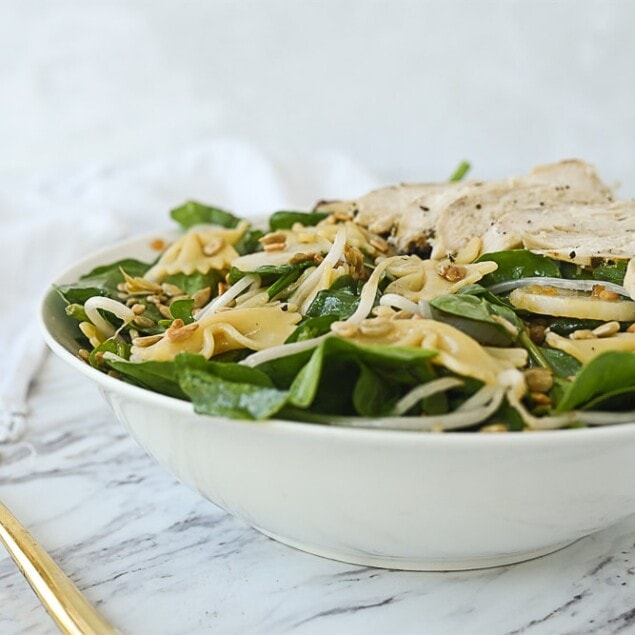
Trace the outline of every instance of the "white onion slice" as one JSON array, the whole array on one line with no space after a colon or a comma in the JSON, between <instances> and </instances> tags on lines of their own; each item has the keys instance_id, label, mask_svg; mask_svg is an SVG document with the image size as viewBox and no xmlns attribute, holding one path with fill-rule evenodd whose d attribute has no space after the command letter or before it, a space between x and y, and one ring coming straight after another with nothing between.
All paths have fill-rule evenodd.
<instances>
[{"instance_id":1,"label":"white onion slice","mask_svg":"<svg viewBox=\"0 0 635 635\"><path fill-rule=\"evenodd\" d=\"M93 296L84 302L84 310L88 318L97 329L100 335L107 338L112 337L115 333L115 328L98 312L101 310L111 313L121 320L126 324L130 323L135 317L134 312L124 304L113 299L100 296Z\"/></svg>"},{"instance_id":2,"label":"white onion slice","mask_svg":"<svg viewBox=\"0 0 635 635\"><path fill-rule=\"evenodd\" d=\"M488 290L495 294L502 294L520 287L535 285L544 286L550 286L556 288L578 291L592 291L594 287L601 286L620 295L630 298L628 291L622 286L614 283L595 280L575 280L560 278L536 276L538 277L530 277L517 280L511 280L499 283L488 287Z\"/></svg>"}]
</instances>

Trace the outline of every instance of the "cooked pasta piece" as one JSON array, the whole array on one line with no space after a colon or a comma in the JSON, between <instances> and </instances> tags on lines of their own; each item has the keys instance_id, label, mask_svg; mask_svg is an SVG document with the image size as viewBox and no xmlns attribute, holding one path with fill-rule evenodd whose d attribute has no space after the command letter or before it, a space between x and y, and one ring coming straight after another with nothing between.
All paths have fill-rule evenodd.
<instances>
[{"instance_id":1,"label":"cooked pasta piece","mask_svg":"<svg viewBox=\"0 0 635 635\"><path fill-rule=\"evenodd\" d=\"M160 281L171 275L182 273L189 275L197 271L204 274L212 270L224 271L229 269L238 254L233 246L240 238L248 226L247 222L243 221L236 228L226 229L213 226L196 226L190 229L174 243L167 248L158 261L144 276L148 281Z\"/></svg>"},{"instance_id":2,"label":"cooked pasta piece","mask_svg":"<svg viewBox=\"0 0 635 635\"><path fill-rule=\"evenodd\" d=\"M136 362L151 360L158 361L172 360L178 354L184 352L199 354L208 359L225 352L238 349L247 349L256 351L282 344L290 335L301 318L299 313L283 309L283 305L229 310L213 313L199 321L188 324L176 320L159 341L148 346L143 346L143 339L133 341L130 360Z\"/></svg>"}]
</instances>

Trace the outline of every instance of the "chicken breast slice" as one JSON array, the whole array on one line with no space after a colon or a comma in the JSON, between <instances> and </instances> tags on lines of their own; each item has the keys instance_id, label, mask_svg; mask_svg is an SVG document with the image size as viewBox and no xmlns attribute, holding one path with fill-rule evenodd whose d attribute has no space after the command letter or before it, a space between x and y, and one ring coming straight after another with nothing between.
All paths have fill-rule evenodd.
<instances>
[{"instance_id":1,"label":"chicken breast slice","mask_svg":"<svg viewBox=\"0 0 635 635\"><path fill-rule=\"evenodd\" d=\"M518 238L512 245L510 239L505 243L492 243L486 235L483 240L488 249L483 252L518 247L522 247L558 260L563 260L583 266L597 266L606 261L629 260L635 255L635 201L621 201L608 206L589 205L570 207L557 207L537 213L527 212L513 212L500 219L498 223L498 235L507 238L513 236Z\"/></svg>"},{"instance_id":2,"label":"chicken breast slice","mask_svg":"<svg viewBox=\"0 0 635 635\"><path fill-rule=\"evenodd\" d=\"M463 247L475 236L480 236L483 241L482 253L512 248L518 242L520 235L514 232L510 222L503 227L498 220L515 212L525 213L528 219L535 214L540 215L543 209L563 208L563 206L610 205L613 200L613 193L599 178L594 168L582 161L570 160L537 167L525 177L504 182L489 182L479 189L475 188L446 207L439 217L436 241L432 254L432 258L442 258L455 253Z\"/></svg>"},{"instance_id":3,"label":"chicken breast slice","mask_svg":"<svg viewBox=\"0 0 635 635\"><path fill-rule=\"evenodd\" d=\"M510 212L531 209L538 212L545 206L557 203L602 203L612 201L612 192L599 178L595 169L585 162L573 159L536 167L527 176L496 181L470 181L422 184L401 184L376 190L356 200L321 202L316 205L316 211L354 215L355 222L374 232L385 236L398 252L441 259L461 249L475 236L482 236L498 218Z\"/></svg>"},{"instance_id":4,"label":"chicken breast slice","mask_svg":"<svg viewBox=\"0 0 635 635\"><path fill-rule=\"evenodd\" d=\"M398 252L417 255L423 258L428 258L432 250L439 216L450 203L476 187L482 186L484 182L474 181L419 184L401 184L375 190L355 200L343 201L324 201L317 204L314 211L336 213L352 216L357 223L374 233L384 236Z\"/></svg>"}]
</instances>

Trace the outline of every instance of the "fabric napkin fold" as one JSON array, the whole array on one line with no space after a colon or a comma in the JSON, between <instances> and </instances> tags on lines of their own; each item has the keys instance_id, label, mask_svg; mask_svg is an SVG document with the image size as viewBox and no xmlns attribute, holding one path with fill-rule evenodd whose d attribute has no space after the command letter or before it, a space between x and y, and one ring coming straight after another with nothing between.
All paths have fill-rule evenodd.
<instances>
[{"instance_id":1,"label":"fabric napkin fold","mask_svg":"<svg viewBox=\"0 0 635 635\"><path fill-rule=\"evenodd\" d=\"M0 178L0 270L3 280L3 292L0 296L0 348L3 352L3 367L0 377L0 443L18 440L23 435L28 415L28 388L46 352L36 319L39 301L51 280L68 265L99 247L104 247L125 236L170 226L168 210L191 198L223 207L243 216L263 215L281 209L309 209L318 199L353 197L380 185L377 178L351 160L337 153L323 153L310 156L280 156L243 141L232 139L215 139L201 142L175 152L135 165L107 165L89 166L72 174L36 174L10 180Z\"/></svg>"}]
</instances>

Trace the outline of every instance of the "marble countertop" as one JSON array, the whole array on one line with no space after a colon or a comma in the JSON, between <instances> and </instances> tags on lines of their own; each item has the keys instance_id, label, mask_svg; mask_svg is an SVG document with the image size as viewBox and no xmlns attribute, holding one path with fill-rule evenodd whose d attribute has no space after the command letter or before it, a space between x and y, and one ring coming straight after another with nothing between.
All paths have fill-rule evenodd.
<instances>
[{"instance_id":1,"label":"marble countertop","mask_svg":"<svg viewBox=\"0 0 635 635\"><path fill-rule=\"evenodd\" d=\"M141 635L217 633L462 633L477 634L635 633L635 516L552 555L517 565L486 570L446 573L404 572L347 565L306 554L270 540L176 482L136 445L116 420L93 385L50 355L34 383L31 399L32 412L26 435L20 442L0 446L0 497L89 598L122 633ZM0 634L13 635L54 633L56 629L7 554L0 550Z\"/></svg>"}]
</instances>

